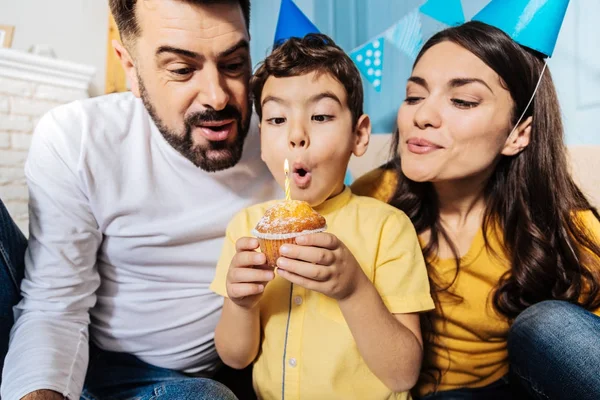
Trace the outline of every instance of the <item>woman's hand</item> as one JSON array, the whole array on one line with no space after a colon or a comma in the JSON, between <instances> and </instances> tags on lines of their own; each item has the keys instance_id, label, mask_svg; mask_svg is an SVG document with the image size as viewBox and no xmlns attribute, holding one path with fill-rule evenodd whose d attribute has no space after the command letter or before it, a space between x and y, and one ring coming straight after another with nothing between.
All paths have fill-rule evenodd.
<instances>
[{"instance_id":1,"label":"woman's hand","mask_svg":"<svg viewBox=\"0 0 600 400\"><path fill-rule=\"evenodd\" d=\"M340 301L354 294L358 286L366 280L366 276L354 256L344 244L333 234L324 232L300 236L296 238L296 244L285 244L280 247L280 257L277 261L277 273L286 280L310 290L313 290Z\"/></svg>"},{"instance_id":2,"label":"woman's hand","mask_svg":"<svg viewBox=\"0 0 600 400\"><path fill-rule=\"evenodd\" d=\"M236 241L236 253L231 262L227 277L226 286L228 296L231 301L240 307L247 309L255 307L258 303L264 291L266 284L274 278L274 270L266 265L266 258L264 254L255 251L259 246L258 239L247 237L242 237Z\"/></svg>"}]
</instances>

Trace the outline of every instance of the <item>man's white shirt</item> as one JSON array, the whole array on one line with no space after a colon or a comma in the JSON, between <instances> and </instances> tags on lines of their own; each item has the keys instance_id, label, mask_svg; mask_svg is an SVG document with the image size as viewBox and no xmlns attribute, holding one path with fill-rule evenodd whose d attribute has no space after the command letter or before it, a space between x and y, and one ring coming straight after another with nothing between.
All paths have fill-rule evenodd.
<instances>
[{"instance_id":1,"label":"man's white shirt","mask_svg":"<svg viewBox=\"0 0 600 400\"><path fill-rule=\"evenodd\" d=\"M209 290L228 222L237 211L253 204L281 197L281 192L260 157L259 138L254 118L246 141L242 159L235 167L215 173L208 173L196 167L167 143L150 118L142 102L129 93L99 97L59 107L42 118L36 129L25 169L30 195L30 238L26 258L26 273L22 285L23 299L15 308L16 322L11 334L11 342L3 373L1 396L5 399L17 399L30 392L42 388L55 390L71 399L79 399L88 363L88 337L102 349L129 353L152 365L188 372L211 371L219 364L212 337L222 306L222 298Z\"/></svg>"}]
</instances>

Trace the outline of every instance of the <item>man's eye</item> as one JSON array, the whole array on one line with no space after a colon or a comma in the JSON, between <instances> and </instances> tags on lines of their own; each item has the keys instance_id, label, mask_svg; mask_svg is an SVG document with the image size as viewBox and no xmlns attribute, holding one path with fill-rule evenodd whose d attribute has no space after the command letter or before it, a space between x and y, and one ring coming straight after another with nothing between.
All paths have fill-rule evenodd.
<instances>
[{"instance_id":1,"label":"man's eye","mask_svg":"<svg viewBox=\"0 0 600 400\"><path fill-rule=\"evenodd\" d=\"M242 62L238 63L227 64L225 67L228 71L235 72L241 70L244 65L244 63L240 63Z\"/></svg>"},{"instance_id":2,"label":"man's eye","mask_svg":"<svg viewBox=\"0 0 600 400\"><path fill-rule=\"evenodd\" d=\"M311 120L318 122L325 122L329 121L333 119L333 116L329 115L313 115L311 118Z\"/></svg>"},{"instance_id":3,"label":"man's eye","mask_svg":"<svg viewBox=\"0 0 600 400\"><path fill-rule=\"evenodd\" d=\"M248 63L245 59L236 59L236 61L235 62L225 63L221 64L221 69L227 73L238 74L243 72L246 70Z\"/></svg>"},{"instance_id":4,"label":"man's eye","mask_svg":"<svg viewBox=\"0 0 600 400\"><path fill-rule=\"evenodd\" d=\"M269 124L276 125L280 125L286 122L285 118L281 117L274 117L266 120Z\"/></svg>"},{"instance_id":5,"label":"man's eye","mask_svg":"<svg viewBox=\"0 0 600 400\"><path fill-rule=\"evenodd\" d=\"M185 76L190 74L195 71L193 70L195 69L191 68L187 67L189 68L183 68L172 70L170 70L171 73L175 75L181 76Z\"/></svg>"}]
</instances>

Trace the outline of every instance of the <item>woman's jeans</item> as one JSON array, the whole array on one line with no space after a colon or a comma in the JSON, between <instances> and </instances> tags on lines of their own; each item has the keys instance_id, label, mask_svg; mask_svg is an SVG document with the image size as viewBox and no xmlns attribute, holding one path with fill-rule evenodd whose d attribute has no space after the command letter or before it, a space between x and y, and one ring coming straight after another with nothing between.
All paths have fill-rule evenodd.
<instances>
[{"instance_id":1,"label":"woman's jeans","mask_svg":"<svg viewBox=\"0 0 600 400\"><path fill-rule=\"evenodd\" d=\"M561 399L596 400L600 399L600 317L572 304L560 301L545 301L530 307L518 316L509 332L508 345L511 378L535 399Z\"/></svg>"},{"instance_id":2,"label":"woman's jeans","mask_svg":"<svg viewBox=\"0 0 600 400\"><path fill-rule=\"evenodd\" d=\"M445 391L423 397L422 400L489 400L512 399L551 399L596 400L600 399L600 317L577 306L561 301L545 301L530 307L518 316L509 331L508 346L510 365L510 375L483 388Z\"/></svg>"},{"instance_id":3,"label":"woman's jeans","mask_svg":"<svg viewBox=\"0 0 600 400\"><path fill-rule=\"evenodd\" d=\"M420 400L499 400L503 400L516 398L513 394L509 382L508 377L505 377L487 386L479 388L469 388L444 391L422 397Z\"/></svg>"}]
</instances>

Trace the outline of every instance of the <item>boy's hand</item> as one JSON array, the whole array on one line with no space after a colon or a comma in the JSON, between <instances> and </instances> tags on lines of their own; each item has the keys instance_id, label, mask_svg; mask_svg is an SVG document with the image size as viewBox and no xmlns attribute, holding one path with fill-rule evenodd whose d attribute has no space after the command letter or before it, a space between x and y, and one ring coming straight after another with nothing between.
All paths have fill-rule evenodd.
<instances>
[{"instance_id":1,"label":"boy's hand","mask_svg":"<svg viewBox=\"0 0 600 400\"><path fill-rule=\"evenodd\" d=\"M337 300L342 300L353 294L366 277L356 259L344 244L333 234L323 232L296 237L296 244L286 245L281 246L280 251L281 256L277 261L278 268L277 273L287 280L293 283L308 289L317 291Z\"/></svg>"},{"instance_id":2,"label":"boy's hand","mask_svg":"<svg viewBox=\"0 0 600 400\"><path fill-rule=\"evenodd\" d=\"M258 239L247 237L242 237L236 241L236 253L231 262L227 277L226 286L227 292L229 299L237 305L244 308L250 309L257 305L267 283L274 278L274 271L266 265L266 258L264 254L255 251L259 246Z\"/></svg>"}]
</instances>

